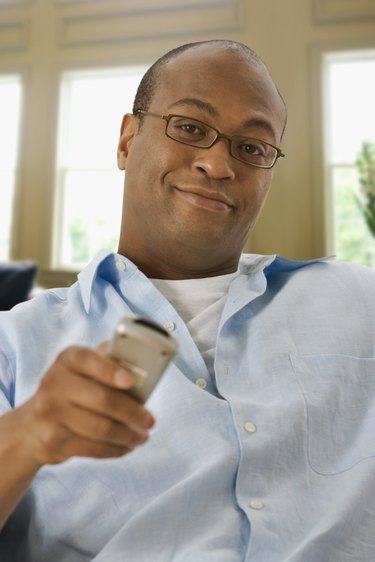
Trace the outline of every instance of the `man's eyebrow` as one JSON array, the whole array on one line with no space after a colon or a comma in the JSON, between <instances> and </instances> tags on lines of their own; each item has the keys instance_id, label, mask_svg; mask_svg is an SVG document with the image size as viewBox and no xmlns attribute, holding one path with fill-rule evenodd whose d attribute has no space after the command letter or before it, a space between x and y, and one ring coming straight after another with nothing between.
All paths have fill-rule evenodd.
<instances>
[{"instance_id":1,"label":"man's eyebrow","mask_svg":"<svg viewBox=\"0 0 375 562\"><path fill-rule=\"evenodd\" d=\"M271 124L267 121L259 118L252 118L250 119L245 121L244 123L244 127L247 128L261 128L272 135L275 140L276 136L275 131Z\"/></svg>"},{"instance_id":2,"label":"man's eyebrow","mask_svg":"<svg viewBox=\"0 0 375 562\"><path fill-rule=\"evenodd\" d=\"M209 114L214 117L218 117L218 111L209 103L199 99L195 98L182 98L170 105L168 109L171 109L177 106L192 106L204 111L205 111Z\"/></svg>"}]
</instances>

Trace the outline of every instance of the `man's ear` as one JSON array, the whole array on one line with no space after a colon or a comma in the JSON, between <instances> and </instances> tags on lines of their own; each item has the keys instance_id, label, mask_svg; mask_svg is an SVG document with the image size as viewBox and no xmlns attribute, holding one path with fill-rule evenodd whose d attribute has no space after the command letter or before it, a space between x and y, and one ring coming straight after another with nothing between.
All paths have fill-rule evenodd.
<instances>
[{"instance_id":1,"label":"man's ear","mask_svg":"<svg viewBox=\"0 0 375 562\"><path fill-rule=\"evenodd\" d=\"M135 115L131 114L125 114L123 118L121 126L120 137L118 146L117 157L118 168L121 170L125 170L129 149L138 130L138 119Z\"/></svg>"}]
</instances>

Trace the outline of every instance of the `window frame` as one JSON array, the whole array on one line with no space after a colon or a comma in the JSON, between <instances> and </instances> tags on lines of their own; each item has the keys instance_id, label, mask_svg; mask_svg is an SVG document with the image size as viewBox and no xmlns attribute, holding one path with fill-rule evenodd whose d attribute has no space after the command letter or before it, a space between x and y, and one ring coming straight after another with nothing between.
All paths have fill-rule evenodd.
<instances>
[{"instance_id":1,"label":"window frame","mask_svg":"<svg viewBox=\"0 0 375 562\"><path fill-rule=\"evenodd\" d=\"M327 59L340 58L346 59L350 54L351 60L362 59L365 52L375 52L375 39L364 39L355 41L347 40L312 44L310 51L310 104L311 126L311 181L313 208L312 212L313 220L313 236L314 246L313 251L316 256L333 255L335 251L334 228L334 209L332 177L332 168L328 158L328 109L326 101L328 94L328 70Z\"/></svg>"},{"instance_id":2,"label":"window frame","mask_svg":"<svg viewBox=\"0 0 375 562\"><path fill-rule=\"evenodd\" d=\"M21 217L22 205L23 183L23 169L21 163L21 156L25 149L25 142L23 133L26 127L26 96L28 84L28 67L25 65L10 65L0 64L0 76L8 76L15 75L19 77L21 86L20 105L20 110L18 124L16 153L15 158L13 195L13 201L11 211L10 241L8 253L8 259L11 261L17 259L20 253L21 239Z\"/></svg>"},{"instance_id":3,"label":"window frame","mask_svg":"<svg viewBox=\"0 0 375 562\"><path fill-rule=\"evenodd\" d=\"M78 79L102 77L112 78L117 76L123 78L126 74L126 69L130 70L129 75L136 74L142 76L152 62L145 63L133 62L126 63L122 60L121 64L114 63L106 65L101 64L86 66L80 65L76 67L60 69L58 81L58 97L57 120L55 143L53 205L53 218L51 236L52 240L49 264L52 270L62 270L68 272L80 270L81 266L74 267L74 265L64 264L59 261L58 255L63 246L62 238L64 199L64 177L68 171L80 171L80 168L66 167L64 161L65 139L67 135L67 130L64 126L64 113L69 110L70 100L69 93L76 75ZM132 106L124 107L118 119L118 138L120 134L121 121L125 112L131 112ZM116 171L115 152L113 168L87 168L87 171ZM123 177L120 182L123 184Z\"/></svg>"}]
</instances>

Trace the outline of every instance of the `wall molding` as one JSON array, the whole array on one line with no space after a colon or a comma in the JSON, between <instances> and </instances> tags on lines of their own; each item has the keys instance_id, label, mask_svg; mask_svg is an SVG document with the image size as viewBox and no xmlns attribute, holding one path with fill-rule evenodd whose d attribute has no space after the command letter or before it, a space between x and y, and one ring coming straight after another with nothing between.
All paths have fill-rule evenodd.
<instances>
[{"instance_id":1,"label":"wall molding","mask_svg":"<svg viewBox=\"0 0 375 562\"><path fill-rule=\"evenodd\" d=\"M365 20L369 18L375 18L375 4L374 0L313 0L313 7L314 19L317 23L332 22L337 22L351 20Z\"/></svg>"},{"instance_id":2,"label":"wall molding","mask_svg":"<svg viewBox=\"0 0 375 562\"><path fill-rule=\"evenodd\" d=\"M16 6L32 4L35 1L33 0L0 0L0 8L11 8Z\"/></svg>"},{"instance_id":3,"label":"wall molding","mask_svg":"<svg viewBox=\"0 0 375 562\"><path fill-rule=\"evenodd\" d=\"M129 13L142 11L147 13L160 10L171 9L176 10L176 9L192 7L194 8L201 7L205 7L223 5L228 5L236 3L236 0L178 0L178 6L176 6L176 0L138 0L135 2L124 2L124 0L54 0L56 5L76 5L89 4L93 6L100 5L107 11L123 11ZM19 2L29 2L34 0L15 0ZM0 0L0 2L13 2L13 0Z\"/></svg>"},{"instance_id":4,"label":"wall molding","mask_svg":"<svg viewBox=\"0 0 375 562\"><path fill-rule=\"evenodd\" d=\"M28 45L30 36L29 29L29 22L25 20L0 22L0 52L6 52L25 49Z\"/></svg>"},{"instance_id":5,"label":"wall molding","mask_svg":"<svg viewBox=\"0 0 375 562\"><path fill-rule=\"evenodd\" d=\"M202 3L195 0L185 0L176 6L174 0L155 0L150 8L150 0L137 0L136 7L132 5L117 11L99 9L95 14L92 9L87 13L73 14L71 9L67 15L62 14L57 16L58 26L58 44L63 47L99 43L109 43L144 39L148 40L168 36L181 36L194 33L198 34L230 31L242 29L244 20L244 0L206 0ZM66 3L73 0L55 0ZM74 0L82 3L86 0Z\"/></svg>"}]
</instances>

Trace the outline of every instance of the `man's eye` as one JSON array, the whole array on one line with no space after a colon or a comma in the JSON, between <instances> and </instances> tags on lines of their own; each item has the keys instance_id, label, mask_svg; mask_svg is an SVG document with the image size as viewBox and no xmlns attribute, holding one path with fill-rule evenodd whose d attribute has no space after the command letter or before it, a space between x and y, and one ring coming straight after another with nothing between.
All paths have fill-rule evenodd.
<instances>
[{"instance_id":1,"label":"man's eye","mask_svg":"<svg viewBox=\"0 0 375 562\"><path fill-rule=\"evenodd\" d=\"M187 134L202 136L205 135L205 130L201 127L195 123L187 122L186 123L182 123L177 126L181 131Z\"/></svg>"},{"instance_id":2,"label":"man's eye","mask_svg":"<svg viewBox=\"0 0 375 562\"><path fill-rule=\"evenodd\" d=\"M247 142L245 142L238 147L244 152L249 155L264 156L265 156L266 150L266 146L261 143Z\"/></svg>"}]
</instances>

